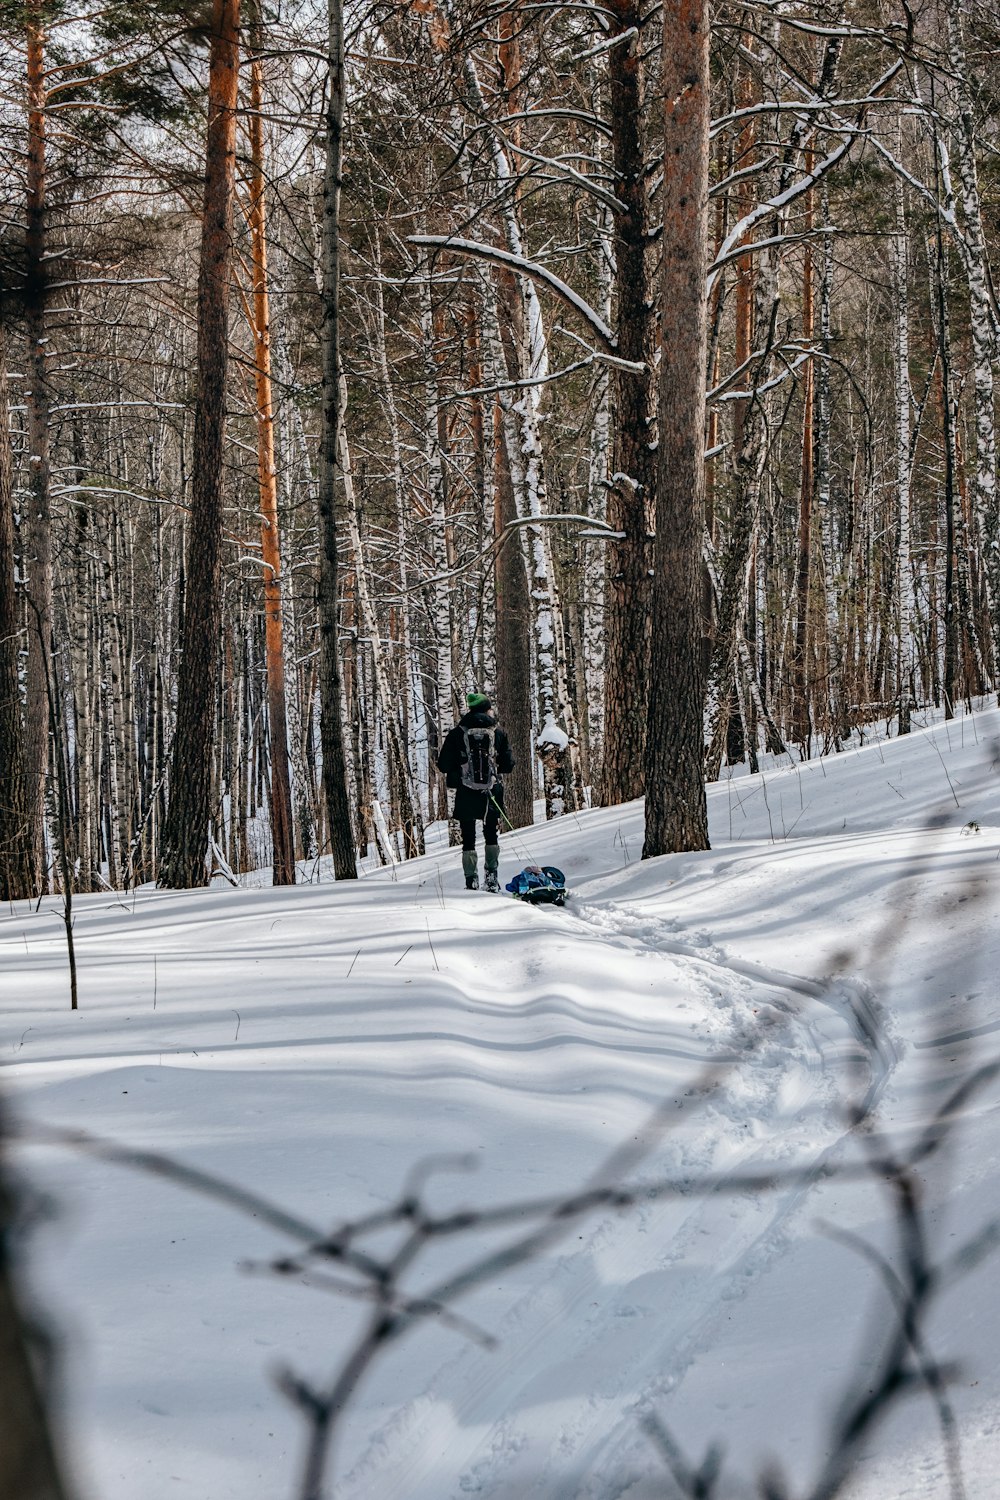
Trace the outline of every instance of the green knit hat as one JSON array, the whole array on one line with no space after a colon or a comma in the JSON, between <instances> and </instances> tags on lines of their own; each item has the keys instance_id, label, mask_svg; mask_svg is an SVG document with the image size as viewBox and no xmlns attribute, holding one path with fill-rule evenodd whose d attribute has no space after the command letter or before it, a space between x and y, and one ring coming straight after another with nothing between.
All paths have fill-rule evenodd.
<instances>
[{"instance_id":1,"label":"green knit hat","mask_svg":"<svg viewBox=\"0 0 1000 1500\"><path fill-rule=\"evenodd\" d=\"M467 702L469 711L473 712L489 710L492 706L490 698L487 695L477 692L467 694Z\"/></svg>"}]
</instances>

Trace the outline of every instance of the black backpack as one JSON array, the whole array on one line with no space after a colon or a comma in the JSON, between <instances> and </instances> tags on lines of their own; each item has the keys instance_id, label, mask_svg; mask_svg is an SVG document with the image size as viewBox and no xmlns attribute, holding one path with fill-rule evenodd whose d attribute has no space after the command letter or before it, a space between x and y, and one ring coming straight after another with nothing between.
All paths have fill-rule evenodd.
<instances>
[{"instance_id":1,"label":"black backpack","mask_svg":"<svg viewBox=\"0 0 1000 1500\"><path fill-rule=\"evenodd\" d=\"M495 727L483 728L463 728L466 756L461 768L462 785L473 792L491 792L496 780Z\"/></svg>"}]
</instances>

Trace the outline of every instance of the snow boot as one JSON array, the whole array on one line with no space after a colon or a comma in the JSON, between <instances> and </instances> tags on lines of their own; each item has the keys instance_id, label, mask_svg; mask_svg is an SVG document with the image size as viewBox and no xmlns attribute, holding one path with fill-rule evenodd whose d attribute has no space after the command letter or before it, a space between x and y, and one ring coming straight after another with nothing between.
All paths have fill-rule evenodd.
<instances>
[{"instance_id":1,"label":"snow boot","mask_svg":"<svg viewBox=\"0 0 1000 1500\"><path fill-rule=\"evenodd\" d=\"M499 845L487 845L485 851L486 872L485 881L485 890L492 892L499 892L500 887L498 873Z\"/></svg>"},{"instance_id":2,"label":"snow boot","mask_svg":"<svg viewBox=\"0 0 1000 1500\"><path fill-rule=\"evenodd\" d=\"M478 858L475 850L463 850L462 861L465 878L466 890L479 890L478 869Z\"/></svg>"}]
</instances>

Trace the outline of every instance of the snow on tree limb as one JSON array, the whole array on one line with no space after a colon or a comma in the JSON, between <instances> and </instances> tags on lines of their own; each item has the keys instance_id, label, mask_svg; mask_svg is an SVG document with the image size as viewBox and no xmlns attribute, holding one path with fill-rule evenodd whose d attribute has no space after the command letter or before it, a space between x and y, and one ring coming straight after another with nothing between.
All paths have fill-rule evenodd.
<instances>
[{"instance_id":1,"label":"snow on tree limb","mask_svg":"<svg viewBox=\"0 0 1000 1500\"><path fill-rule=\"evenodd\" d=\"M478 242L445 235L408 235L408 244L432 250L446 250L513 270L546 287L557 295L581 317L606 353L613 355L617 353L617 342L611 329L587 302L560 278L547 268L522 256Z\"/></svg>"},{"instance_id":2,"label":"snow on tree limb","mask_svg":"<svg viewBox=\"0 0 1000 1500\"><path fill-rule=\"evenodd\" d=\"M832 129L843 135L841 141L807 173L765 201L758 204L734 225L720 247L709 273L709 291L714 285L720 269L733 257L734 250L742 254L752 251L753 245L740 245L758 223L784 209L815 186L820 179L844 158L858 137L869 138L862 126L856 122L835 120ZM861 109L876 101L903 66L902 60L896 60L872 86L860 102ZM823 103L832 110L835 106L814 96L803 100L803 109L810 110Z\"/></svg>"},{"instance_id":3,"label":"snow on tree limb","mask_svg":"<svg viewBox=\"0 0 1000 1500\"><path fill-rule=\"evenodd\" d=\"M756 246L742 242L755 225L785 208L812 188L826 172L841 161L850 149L856 137L853 130L808 173L799 178L788 187L756 206L733 226L720 247L709 272L709 291L713 288L720 270L731 260L753 251ZM789 236L782 235L766 242L770 245L788 240Z\"/></svg>"}]
</instances>

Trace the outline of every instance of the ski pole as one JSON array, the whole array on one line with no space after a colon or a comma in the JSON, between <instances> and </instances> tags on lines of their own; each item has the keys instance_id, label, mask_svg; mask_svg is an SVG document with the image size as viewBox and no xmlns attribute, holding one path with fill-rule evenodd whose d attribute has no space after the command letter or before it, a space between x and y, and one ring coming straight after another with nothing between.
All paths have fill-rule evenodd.
<instances>
[{"instance_id":1,"label":"ski pole","mask_svg":"<svg viewBox=\"0 0 1000 1500\"><path fill-rule=\"evenodd\" d=\"M530 853L519 839L517 833L506 814L504 809L497 801L491 791L488 795L490 801L497 810L499 814L513 838L516 844L520 844L519 853L531 863L532 857Z\"/></svg>"}]
</instances>

